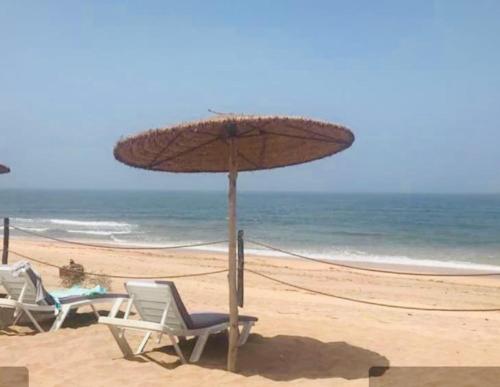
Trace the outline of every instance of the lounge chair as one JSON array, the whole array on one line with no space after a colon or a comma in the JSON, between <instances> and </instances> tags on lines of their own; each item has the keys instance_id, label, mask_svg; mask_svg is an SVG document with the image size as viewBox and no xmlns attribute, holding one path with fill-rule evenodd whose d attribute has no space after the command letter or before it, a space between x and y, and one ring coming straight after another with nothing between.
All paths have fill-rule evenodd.
<instances>
[{"instance_id":1,"label":"lounge chair","mask_svg":"<svg viewBox=\"0 0 500 387\"><path fill-rule=\"evenodd\" d=\"M167 335L182 363L186 363L185 358L178 344L178 340L182 340L190 336L198 337L190 358L190 362L198 362L210 334L214 334L229 329L229 315L222 313L188 313L174 283L169 281L131 281L124 284L130 298L123 318L116 318L114 314L118 311L118 307L114 307L108 317L100 317L98 322L107 325L125 357L142 353L153 332L159 333L158 344L163 334ZM238 345L242 345L247 341L251 328L258 319L250 316L239 316L239 324L242 328ZM135 353L131 349L125 337L125 330L133 330L146 332L144 337ZM128 318L133 304L141 320L132 320Z\"/></svg>"},{"instance_id":2,"label":"lounge chair","mask_svg":"<svg viewBox=\"0 0 500 387\"><path fill-rule=\"evenodd\" d=\"M58 306L55 299L45 289L40 283L43 295L43 299L36 303L36 297L37 290L35 282L37 279L41 280L32 269L28 269L18 276L13 276L11 265L0 265L0 283L7 292L7 298L0 298L0 309L14 309L13 321L11 325L15 325L23 315L26 315L38 331L44 332L44 329L40 326L39 322L55 315L55 320L51 326L50 331L58 330L64 322L70 311L74 311L83 306L89 305L92 309L97 319L100 317L94 305L100 303L115 303L119 306L128 296L125 294L114 294L110 293L87 296L73 296L63 297L58 299Z\"/></svg>"}]
</instances>

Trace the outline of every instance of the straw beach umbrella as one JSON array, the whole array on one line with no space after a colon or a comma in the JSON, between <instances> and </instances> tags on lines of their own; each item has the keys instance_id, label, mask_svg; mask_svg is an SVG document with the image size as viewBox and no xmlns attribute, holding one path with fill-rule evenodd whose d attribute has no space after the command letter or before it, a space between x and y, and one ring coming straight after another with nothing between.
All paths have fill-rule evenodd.
<instances>
[{"instance_id":1,"label":"straw beach umbrella","mask_svg":"<svg viewBox=\"0 0 500 387\"><path fill-rule=\"evenodd\" d=\"M3 174L10 173L10 168L2 164L0 164L0 174Z\"/></svg>"},{"instance_id":2,"label":"straw beach umbrella","mask_svg":"<svg viewBox=\"0 0 500 387\"><path fill-rule=\"evenodd\" d=\"M227 370L235 371L238 336L238 317L236 263L236 183L238 172L270 169L307 162L332 155L350 147L354 140L354 136L350 130L340 125L303 118L275 116L254 116L225 114L214 116L209 119L181 124L167 128L151 130L120 140L115 147L114 154L116 159L130 166L149 170L192 173L197 172L228 172L229 181L228 232L228 267L230 327Z\"/></svg>"}]
</instances>

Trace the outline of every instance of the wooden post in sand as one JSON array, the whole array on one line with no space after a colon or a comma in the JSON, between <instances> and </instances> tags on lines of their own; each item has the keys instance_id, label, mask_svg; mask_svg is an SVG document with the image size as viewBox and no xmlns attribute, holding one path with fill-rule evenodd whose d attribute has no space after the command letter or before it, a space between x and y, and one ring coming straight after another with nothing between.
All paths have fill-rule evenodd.
<instances>
[{"instance_id":1,"label":"wooden post in sand","mask_svg":"<svg viewBox=\"0 0 500 387\"><path fill-rule=\"evenodd\" d=\"M239 229L238 234L238 264L237 271L238 269L237 283L238 299L238 303L239 307L244 307L244 238L244 231Z\"/></svg>"},{"instance_id":2,"label":"wooden post in sand","mask_svg":"<svg viewBox=\"0 0 500 387\"><path fill-rule=\"evenodd\" d=\"M227 366L228 371L232 372L236 372L236 364L239 334L238 327L238 311L236 265L236 186L238 171L238 160L237 139L234 137L228 137L229 147L229 190L228 195L229 203L228 210L229 214L228 227L228 261L229 303L230 321Z\"/></svg>"},{"instance_id":3,"label":"wooden post in sand","mask_svg":"<svg viewBox=\"0 0 500 387\"><path fill-rule=\"evenodd\" d=\"M3 223L3 228L4 226L3 233L3 247L2 260L2 264L8 264L8 259L9 241L9 237L10 221L8 217L5 217Z\"/></svg>"}]
</instances>

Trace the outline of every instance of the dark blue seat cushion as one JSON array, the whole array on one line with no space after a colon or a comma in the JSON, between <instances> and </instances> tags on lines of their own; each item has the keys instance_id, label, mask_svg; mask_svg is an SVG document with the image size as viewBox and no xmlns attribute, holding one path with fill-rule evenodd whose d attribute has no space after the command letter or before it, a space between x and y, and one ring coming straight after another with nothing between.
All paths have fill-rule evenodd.
<instances>
[{"instance_id":1,"label":"dark blue seat cushion","mask_svg":"<svg viewBox=\"0 0 500 387\"><path fill-rule=\"evenodd\" d=\"M185 324L188 329L199 329L208 327L222 323L226 323L229 322L229 315L225 313L194 313L190 314L185 306L173 281L155 281L156 283L169 286L170 289L178 310ZM243 316L239 316L239 321L258 321L256 317L241 315Z\"/></svg>"},{"instance_id":2,"label":"dark blue seat cushion","mask_svg":"<svg viewBox=\"0 0 500 387\"><path fill-rule=\"evenodd\" d=\"M193 325L188 328L193 329L199 329L208 327L223 323L229 323L229 315L225 313L191 313L190 316L192 324ZM252 316L240 315L239 320L240 322L251 321L257 321L258 319Z\"/></svg>"}]
</instances>

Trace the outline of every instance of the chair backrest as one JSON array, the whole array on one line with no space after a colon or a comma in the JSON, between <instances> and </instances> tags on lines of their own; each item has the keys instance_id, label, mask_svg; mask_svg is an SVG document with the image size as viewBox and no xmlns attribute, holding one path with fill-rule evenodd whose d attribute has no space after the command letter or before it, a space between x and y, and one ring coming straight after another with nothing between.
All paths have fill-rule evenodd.
<instances>
[{"instance_id":1,"label":"chair backrest","mask_svg":"<svg viewBox=\"0 0 500 387\"><path fill-rule=\"evenodd\" d=\"M36 290L34 285L27 275L22 275L18 277L13 276L11 271L12 269L10 265L0 265L0 283L5 289L9 297L14 300L19 300L22 294L23 295L22 302L32 304L36 304ZM24 288L24 294L22 293Z\"/></svg>"},{"instance_id":2,"label":"chair backrest","mask_svg":"<svg viewBox=\"0 0 500 387\"><path fill-rule=\"evenodd\" d=\"M191 318L184 305L176 288L174 283L170 281L128 281L125 286L130 298L130 302L132 303L143 320L156 323L161 323L165 326L173 330L183 330L190 329L193 325Z\"/></svg>"}]
</instances>

